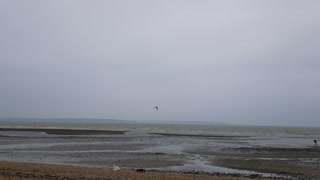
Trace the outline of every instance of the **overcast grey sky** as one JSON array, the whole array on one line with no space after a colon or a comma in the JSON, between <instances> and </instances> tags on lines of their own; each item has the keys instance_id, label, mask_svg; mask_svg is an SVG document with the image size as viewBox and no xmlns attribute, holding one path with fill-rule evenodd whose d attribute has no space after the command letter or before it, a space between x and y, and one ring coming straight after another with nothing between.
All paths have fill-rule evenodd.
<instances>
[{"instance_id":1,"label":"overcast grey sky","mask_svg":"<svg viewBox=\"0 0 320 180\"><path fill-rule=\"evenodd\" d=\"M36 117L57 118L61 117L92 118L109 118L133 120L194 120L224 122L234 124L320 126L320 1L316 0L246 0L222 1L208 0L90 0L84 1L0 0L0 117ZM159 105L159 112L153 109L154 105Z\"/></svg>"}]
</instances>

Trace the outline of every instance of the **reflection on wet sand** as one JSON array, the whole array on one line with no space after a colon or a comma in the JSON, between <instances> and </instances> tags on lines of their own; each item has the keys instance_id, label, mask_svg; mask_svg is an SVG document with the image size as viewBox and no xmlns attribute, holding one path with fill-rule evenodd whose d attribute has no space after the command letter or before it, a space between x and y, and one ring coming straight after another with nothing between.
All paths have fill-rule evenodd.
<instances>
[{"instance_id":1,"label":"reflection on wet sand","mask_svg":"<svg viewBox=\"0 0 320 180\"><path fill-rule=\"evenodd\" d=\"M249 177L249 176L281 178L286 177L309 178L320 177L319 172L315 170L319 167L320 152L318 146L314 146L307 135L304 137L300 135L294 136L282 135L276 134L267 136L263 135L250 133L231 133L213 132L212 134L204 133L185 132L181 130L177 133L173 132L160 132L164 129L157 128L158 132L153 132L136 129L132 131L121 129L113 130L67 129L57 128L53 129L47 128L1 128L0 135L11 132L10 136L4 136L0 137L0 160L5 161L30 162L56 164L62 164L83 166L111 167L114 165L121 167L121 169L143 168L149 171L169 171L190 173L217 174L225 174ZM45 135L39 136L22 135L21 132L45 132ZM309 140L312 144L306 145ZM261 166L257 165L261 162Z\"/></svg>"}]
</instances>

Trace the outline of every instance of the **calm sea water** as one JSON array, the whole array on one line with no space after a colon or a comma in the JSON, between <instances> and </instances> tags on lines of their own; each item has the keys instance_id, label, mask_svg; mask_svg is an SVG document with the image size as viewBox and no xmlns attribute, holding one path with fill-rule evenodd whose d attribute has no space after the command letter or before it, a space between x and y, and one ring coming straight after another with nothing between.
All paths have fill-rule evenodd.
<instances>
[{"instance_id":1,"label":"calm sea water","mask_svg":"<svg viewBox=\"0 0 320 180\"><path fill-rule=\"evenodd\" d=\"M0 127L8 127L31 128L56 128L79 129L113 130L128 131L132 133L157 133L180 134L198 135L237 136L246 136L250 138L253 145L289 147L300 147L313 145L313 140L316 139L320 141L320 127L313 128L309 127L278 127L256 126L225 126L203 125L191 125L169 124L162 124L118 123L95 123L73 122L25 122L5 121L1 123Z\"/></svg>"}]
</instances>

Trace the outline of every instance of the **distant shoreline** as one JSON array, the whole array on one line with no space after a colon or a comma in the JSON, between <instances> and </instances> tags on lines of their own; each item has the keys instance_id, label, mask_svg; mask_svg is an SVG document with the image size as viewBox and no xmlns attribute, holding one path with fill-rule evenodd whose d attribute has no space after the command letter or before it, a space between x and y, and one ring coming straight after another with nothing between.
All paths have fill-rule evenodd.
<instances>
[{"instance_id":1,"label":"distant shoreline","mask_svg":"<svg viewBox=\"0 0 320 180\"><path fill-rule=\"evenodd\" d=\"M232 124L230 124L225 123L221 122L203 121L187 121L167 120L131 120L113 119L93 118L0 118L0 121L11 122L40 122L61 123L108 123L127 124L125 123L134 124L165 124L186 125L205 125L224 126L228 126Z\"/></svg>"},{"instance_id":2,"label":"distant shoreline","mask_svg":"<svg viewBox=\"0 0 320 180\"><path fill-rule=\"evenodd\" d=\"M34 132L43 132L48 134L57 135L105 135L120 134L124 134L128 131L124 131L106 130L88 130L82 129L84 130L78 129L57 129L39 128L0 128L0 131L15 131Z\"/></svg>"},{"instance_id":3,"label":"distant shoreline","mask_svg":"<svg viewBox=\"0 0 320 180\"><path fill-rule=\"evenodd\" d=\"M10 123L11 122L35 123L37 122L64 123L80 123L89 124L93 123L114 124L149 124L172 125L196 125L203 126L201 125L216 126L222 126L245 127L262 127L266 128L270 127L272 128L276 127L283 128L320 128L320 126L313 126L301 124L302 125L294 124L280 124L276 125L266 124L244 124L230 123L211 121L190 121L168 120L126 120L118 119L96 118L12 118L0 117L0 122Z\"/></svg>"}]
</instances>

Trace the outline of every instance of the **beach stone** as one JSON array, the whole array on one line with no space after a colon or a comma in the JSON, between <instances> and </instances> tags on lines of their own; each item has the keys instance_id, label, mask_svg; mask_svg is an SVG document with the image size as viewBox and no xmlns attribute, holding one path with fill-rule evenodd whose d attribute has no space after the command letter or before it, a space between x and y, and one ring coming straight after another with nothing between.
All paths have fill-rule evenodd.
<instances>
[{"instance_id":1,"label":"beach stone","mask_svg":"<svg viewBox=\"0 0 320 180\"><path fill-rule=\"evenodd\" d=\"M120 167L114 165L113 167L113 171L120 171Z\"/></svg>"},{"instance_id":2,"label":"beach stone","mask_svg":"<svg viewBox=\"0 0 320 180\"><path fill-rule=\"evenodd\" d=\"M143 173L145 172L145 170L141 168L137 169L136 168L136 172Z\"/></svg>"}]
</instances>

